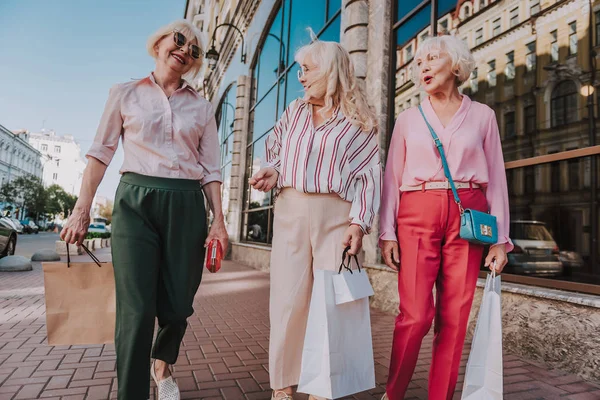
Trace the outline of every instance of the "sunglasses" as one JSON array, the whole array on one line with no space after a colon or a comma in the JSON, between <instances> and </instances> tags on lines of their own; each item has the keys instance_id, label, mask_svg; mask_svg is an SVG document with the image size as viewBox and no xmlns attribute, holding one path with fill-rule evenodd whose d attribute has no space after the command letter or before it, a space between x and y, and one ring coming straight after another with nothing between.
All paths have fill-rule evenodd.
<instances>
[{"instance_id":1,"label":"sunglasses","mask_svg":"<svg viewBox=\"0 0 600 400\"><path fill-rule=\"evenodd\" d=\"M183 48L188 41L186 37L181 32L177 31L173 31L173 40L177 47ZM191 57L195 59L199 59L202 55L202 51L199 46L190 43L188 47L188 53Z\"/></svg>"}]
</instances>

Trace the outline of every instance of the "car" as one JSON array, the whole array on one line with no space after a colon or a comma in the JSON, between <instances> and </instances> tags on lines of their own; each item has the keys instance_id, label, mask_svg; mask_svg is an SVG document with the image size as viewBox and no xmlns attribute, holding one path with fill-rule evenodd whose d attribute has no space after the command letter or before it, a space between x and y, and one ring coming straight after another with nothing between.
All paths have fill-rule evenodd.
<instances>
[{"instance_id":1,"label":"car","mask_svg":"<svg viewBox=\"0 0 600 400\"><path fill-rule=\"evenodd\" d=\"M30 220L28 224L28 225L31 229L34 234L38 234L40 229L34 222Z\"/></svg>"},{"instance_id":2,"label":"car","mask_svg":"<svg viewBox=\"0 0 600 400\"><path fill-rule=\"evenodd\" d=\"M100 233L105 233L107 232L106 225L102 222L94 222L89 225L88 232L93 233L93 232Z\"/></svg>"},{"instance_id":3,"label":"car","mask_svg":"<svg viewBox=\"0 0 600 400\"><path fill-rule=\"evenodd\" d=\"M2 217L0 220L0 257L11 255L14 255L16 247L17 241L17 232L14 228L12 221L6 217Z\"/></svg>"},{"instance_id":4,"label":"car","mask_svg":"<svg viewBox=\"0 0 600 400\"><path fill-rule=\"evenodd\" d=\"M514 245L514 250L508 254L508 262L505 268L505 272L524 275L554 277L562 275L564 268L559 256L559 249L555 241L544 223L539 221L519 220L511 222L510 231L510 236Z\"/></svg>"},{"instance_id":5,"label":"car","mask_svg":"<svg viewBox=\"0 0 600 400\"><path fill-rule=\"evenodd\" d=\"M33 221L26 219L25 220L21 220L19 221L23 227L23 233L30 234L30 233L34 233L38 234L39 228Z\"/></svg>"},{"instance_id":6,"label":"car","mask_svg":"<svg viewBox=\"0 0 600 400\"><path fill-rule=\"evenodd\" d=\"M22 234L23 232L23 227L21 223L16 218L6 217L2 217L2 220L5 220L17 233Z\"/></svg>"}]
</instances>

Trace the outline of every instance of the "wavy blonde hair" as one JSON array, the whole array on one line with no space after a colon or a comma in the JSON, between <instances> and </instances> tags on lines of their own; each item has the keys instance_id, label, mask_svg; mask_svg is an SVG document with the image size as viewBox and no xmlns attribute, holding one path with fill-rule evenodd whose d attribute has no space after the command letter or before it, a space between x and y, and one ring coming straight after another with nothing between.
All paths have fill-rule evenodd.
<instances>
[{"instance_id":1,"label":"wavy blonde hair","mask_svg":"<svg viewBox=\"0 0 600 400\"><path fill-rule=\"evenodd\" d=\"M148 38L146 46L149 55L156 59L157 57L156 47L157 43L165 37L172 34L173 31L180 31L188 40L192 40L195 38L201 51L201 57L196 60L192 59L195 63L190 70L182 77L191 83L197 76L203 64L203 56L204 50L202 40L202 33L190 22L186 20L177 20L160 28Z\"/></svg>"},{"instance_id":2,"label":"wavy blonde hair","mask_svg":"<svg viewBox=\"0 0 600 400\"><path fill-rule=\"evenodd\" d=\"M338 105L341 111L351 122L367 132L377 128L377 120L375 114L368 104L363 82L356 78L354 67L349 54L338 42L322 41L313 38L311 43L302 47L296 52L295 59L301 65L308 58L320 68L315 82L321 82L325 105L321 111L323 114L334 109Z\"/></svg>"}]
</instances>

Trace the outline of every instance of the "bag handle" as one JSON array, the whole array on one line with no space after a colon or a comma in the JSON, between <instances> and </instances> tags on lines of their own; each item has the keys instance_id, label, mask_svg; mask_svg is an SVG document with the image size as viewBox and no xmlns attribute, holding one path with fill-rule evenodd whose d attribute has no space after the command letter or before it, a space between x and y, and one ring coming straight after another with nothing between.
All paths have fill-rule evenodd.
<instances>
[{"instance_id":1,"label":"bag handle","mask_svg":"<svg viewBox=\"0 0 600 400\"><path fill-rule=\"evenodd\" d=\"M351 265L352 257L355 260L359 274L361 271L361 269L359 261L357 255L350 255L349 256L348 251L352 248L349 246L344 249L342 256L342 261L339 268L338 273L338 274L342 272L342 268L348 270L352 275L353 271L351 268L350 269ZM347 260L347 264L343 262L345 261L343 260Z\"/></svg>"},{"instance_id":2,"label":"bag handle","mask_svg":"<svg viewBox=\"0 0 600 400\"><path fill-rule=\"evenodd\" d=\"M419 104L418 108L433 138L435 145L437 148L440 155L445 175L448 180L452 190L455 202L458 206L462 216L464 213L464 208L463 208L454 182L449 168L443 147L443 145L441 141L428 121L421 106Z\"/></svg>"},{"instance_id":3,"label":"bag handle","mask_svg":"<svg viewBox=\"0 0 600 400\"><path fill-rule=\"evenodd\" d=\"M97 256L90 251L85 245L81 244L81 246L84 250L90 257L98 266L99 267L101 267L101 263ZM67 267L70 268L71 258L70 259L69 243L66 244L67 250Z\"/></svg>"}]
</instances>

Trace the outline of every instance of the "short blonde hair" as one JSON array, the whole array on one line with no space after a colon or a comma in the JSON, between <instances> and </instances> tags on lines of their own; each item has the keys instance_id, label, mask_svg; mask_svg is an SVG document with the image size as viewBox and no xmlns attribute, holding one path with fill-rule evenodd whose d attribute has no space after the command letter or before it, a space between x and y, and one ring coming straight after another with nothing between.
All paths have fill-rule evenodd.
<instances>
[{"instance_id":1,"label":"short blonde hair","mask_svg":"<svg viewBox=\"0 0 600 400\"><path fill-rule=\"evenodd\" d=\"M296 52L295 59L301 65L308 56L319 68L319 79L324 81L325 90L324 100L325 106L321 111L325 113L339 105L341 111L351 122L367 132L377 128L377 118L368 104L363 82L356 77L354 67L347 50L340 44L336 42L318 40L313 38L311 43L302 47Z\"/></svg>"},{"instance_id":2,"label":"short blonde hair","mask_svg":"<svg viewBox=\"0 0 600 400\"><path fill-rule=\"evenodd\" d=\"M157 55L155 48L158 42L168 35L172 34L173 31L178 31L185 35L188 40L192 40L195 38L201 51L201 56L197 60L191 59L195 62L190 70L185 74L184 78L190 82L194 80L198 74L203 64L203 59L204 49L202 41L202 33L190 22L186 20L177 20L160 28L148 38L146 47L149 55L156 59Z\"/></svg>"},{"instance_id":3,"label":"short blonde hair","mask_svg":"<svg viewBox=\"0 0 600 400\"><path fill-rule=\"evenodd\" d=\"M447 53L450 57L452 61L451 71L456 77L456 83L458 87L468 79L475 67L476 63L474 58L468 46L465 42L453 35L442 35L444 36L432 37L425 40L418 48L413 59L425 58L429 53L437 51ZM413 61L412 70L412 80L416 86L421 86L420 75L420 68Z\"/></svg>"}]
</instances>

